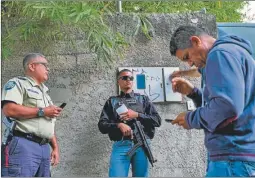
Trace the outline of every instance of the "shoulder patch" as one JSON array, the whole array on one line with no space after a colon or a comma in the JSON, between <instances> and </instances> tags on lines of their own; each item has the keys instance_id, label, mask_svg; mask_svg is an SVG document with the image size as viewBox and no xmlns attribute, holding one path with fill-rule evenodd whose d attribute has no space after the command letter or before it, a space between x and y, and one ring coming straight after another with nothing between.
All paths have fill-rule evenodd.
<instances>
[{"instance_id":1,"label":"shoulder patch","mask_svg":"<svg viewBox=\"0 0 255 178\"><path fill-rule=\"evenodd\" d=\"M9 81L5 86L5 90L10 90L15 87L16 83L13 81Z\"/></svg>"}]
</instances>

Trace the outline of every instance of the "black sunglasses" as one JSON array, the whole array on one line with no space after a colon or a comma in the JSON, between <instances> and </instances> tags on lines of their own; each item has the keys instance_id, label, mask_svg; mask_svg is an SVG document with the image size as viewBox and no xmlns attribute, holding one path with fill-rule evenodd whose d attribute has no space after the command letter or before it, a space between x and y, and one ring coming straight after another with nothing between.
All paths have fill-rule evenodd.
<instances>
[{"instance_id":1,"label":"black sunglasses","mask_svg":"<svg viewBox=\"0 0 255 178\"><path fill-rule=\"evenodd\" d=\"M133 81L134 79L134 77L132 76L122 76L118 78L124 80L126 81L127 80Z\"/></svg>"}]
</instances>

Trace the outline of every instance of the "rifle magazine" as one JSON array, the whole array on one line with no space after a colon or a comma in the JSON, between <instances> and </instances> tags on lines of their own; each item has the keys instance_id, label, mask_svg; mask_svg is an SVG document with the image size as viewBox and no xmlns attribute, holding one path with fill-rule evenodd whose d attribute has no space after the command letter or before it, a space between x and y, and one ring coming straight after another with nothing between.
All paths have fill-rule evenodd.
<instances>
[{"instance_id":1,"label":"rifle magazine","mask_svg":"<svg viewBox=\"0 0 255 178\"><path fill-rule=\"evenodd\" d=\"M139 142L133 146L127 153L128 156L131 157L132 157L132 156L139 147L143 145L141 144L143 143Z\"/></svg>"}]
</instances>

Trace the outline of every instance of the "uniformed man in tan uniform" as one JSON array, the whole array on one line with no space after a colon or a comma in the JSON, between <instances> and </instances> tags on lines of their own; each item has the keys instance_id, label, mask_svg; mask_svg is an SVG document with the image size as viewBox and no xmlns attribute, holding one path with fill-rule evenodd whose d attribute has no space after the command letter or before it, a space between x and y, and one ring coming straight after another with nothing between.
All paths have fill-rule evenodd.
<instances>
[{"instance_id":1,"label":"uniformed man in tan uniform","mask_svg":"<svg viewBox=\"0 0 255 178\"><path fill-rule=\"evenodd\" d=\"M8 81L3 87L2 100L2 109L5 116L16 122L16 126L13 132L13 136L5 147L2 146L2 167L1 176L16 176L21 177L25 176L34 177L36 176L41 177L50 177L50 164L55 165L59 163L59 150L54 130L56 119L55 117L59 116L62 110L60 107L54 106L50 97L47 93L48 89L43 83L48 79L48 74L49 70L46 58L42 54L36 53L30 53L23 59L23 65L26 76L24 77L16 77ZM50 154L50 150L49 143L52 148L52 152Z\"/></svg>"}]
</instances>

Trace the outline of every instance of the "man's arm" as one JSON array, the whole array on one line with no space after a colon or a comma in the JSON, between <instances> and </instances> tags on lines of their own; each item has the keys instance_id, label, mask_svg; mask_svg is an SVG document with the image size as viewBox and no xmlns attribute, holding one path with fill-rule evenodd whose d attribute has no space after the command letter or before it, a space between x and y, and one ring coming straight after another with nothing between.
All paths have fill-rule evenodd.
<instances>
[{"instance_id":1,"label":"man's arm","mask_svg":"<svg viewBox=\"0 0 255 178\"><path fill-rule=\"evenodd\" d=\"M172 88L174 92L178 92L184 95L187 95L187 97L191 98L195 104L197 106L195 107L200 107L202 103L202 94L200 90L198 88L194 87L192 83L191 83L187 80L183 78L177 77L175 78L173 78L171 82L172 82Z\"/></svg>"},{"instance_id":2,"label":"man's arm","mask_svg":"<svg viewBox=\"0 0 255 178\"><path fill-rule=\"evenodd\" d=\"M53 150L54 149L58 149L57 139L55 133L53 137L51 140L50 144Z\"/></svg>"},{"instance_id":3,"label":"man's arm","mask_svg":"<svg viewBox=\"0 0 255 178\"><path fill-rule=\"evenodd\" d=\"M200 77L201 75L198 71L198 69L196 68L193 69L185 70L180 71L182 70L178 71L174 71L171 75L172 79L174 77L180 77L184 76L191 77Z\"/></svg>"},{"instance_id":4,"label":"man's arm","mask_svg":"<svg viewBox=\"0 0 255 178\"><path fill-rule=\"evenodd\" d=\"M192 112L189 112L186 116L186 121L190 128L197 128L200 124L206 129L210 132L214 132L224 122L229 120L233 120L237 119L242 112L244 108L244 103L245 87L242 66L238 60L231 54L225 51L218 51L213 52L209 57L207 61L206 75L207 77L207 87L210 94L209 101L205 107L199 108Z\"/></svg>"},{"instance_id":5,"label":"man's arm","mask_svg":"<svg viewBox=\"0 0 255 178\"><path fill-rule=\"evenodd\" d=\"M51 140L50 144L52 148L51 159L52 165L54 166L58 164L59 162L59 149L56 136L55 134L54 136Z\"/></svg>"},{"instance_id":6,"label":"man's arm","mask_svg":"<svg viewBox=\"0 0 255 178\"><path fill-rule=\"evenodd\" d=\"M98 124L98 127L100 131L102 134L106 134L110 132L113 129L119 130L118 125L118 123L115 123L110 120L110 118L114 118L115 117L113 111L113 109L110 99L108 99L104 106L102 111L100 117Z\"/></svg>"},{"instance_id":7,"label":"man's arm","mask_svg":"<svg viewBox=\"0 0 255 178\"><path fill-rule=\"evenodd\" d=\"M38 109L38 108L27 107L11 102L6 102L8 103L4 104L3 108L3 112L5 116L13 118L17 118L24 119L22 118L26 119L33 118L37 117Z\"/></svg>"},{"instance_id":8,"label":"man's arm","mask_svg":"<svg viewBox=\"0 0 255 178\"><path fill-rule=\"evenodd\" d=\"M23 106L23 96L25 92L25 90L22 86L18 79L12 79L8 82L7 82L3 88L2 101L2 106L4 115L8 117L22 119L28 119L38 117L37 115L39 108L35 107L29 107ZM45 117L46 116L51 118L59 116L59 115L62 110L61 108L54 106L51 106L44 108Z\"/></svg>"},{"instance_id":9,"label":"man's arm","mask_svg":"<svg viewBox=\"0 0 255 178\"><path fill-rule=\"evenodd\" d=\"M13 118L26 119L34 118L38 117L37 113L38 113L39 108L33 107L35 108L25 106L18 104L17 104L13 102L8 102L4 104L3 108L3 112L5 116ZM53 105L52 105L45 108L44 109L44 113L46 117L55 118L53 117L58 117L62 109Z\"/></svg>"},{"instance_id":10,"label":"man's arm","mask_svg":"<svg viewBox=\"0 0 255 178\"><path fill-rule=\"evenodd\" d=\"M161 118L156 110L156 109L153 104L146 95L144 98L145 99L144 101L145 109L145 113L138 113L138 120L139 120L144 124L146 125L147 124L153 125L155 127L159 127L161 124Z\"/></svg>"},{"instance_id":11,"label":"man's arm","mask_svg":"<svg viewBox=\"0 0 255 178\"><path fill-rule=\"evenodd\" d=\"M194 87L191 93L188 95L186 96L193 100L194 103L196 107L201 107L202 103L202 94L200 90L198 88Z\"/></svg>"}]
</instances>

